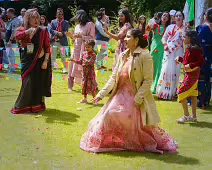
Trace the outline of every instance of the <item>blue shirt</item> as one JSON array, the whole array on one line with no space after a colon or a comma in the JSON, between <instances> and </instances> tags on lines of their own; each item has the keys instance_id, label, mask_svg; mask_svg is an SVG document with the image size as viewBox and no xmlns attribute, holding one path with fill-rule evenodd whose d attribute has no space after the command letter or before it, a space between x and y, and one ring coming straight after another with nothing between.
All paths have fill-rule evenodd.
<instances>
[{"instance_id":1,"label":"blue shirt","mask_svg":"<svg viewBox=\"0 0 212 170\"><path fill-rule=\"evenodd\" d=\"M21 22L18 18L19 17L16 17L14 18L9 21L8 22L6 26L6 42L9 42L10 38L14 35L17 28L21 26L22 23Z\"/></svg>"}]
</instances>

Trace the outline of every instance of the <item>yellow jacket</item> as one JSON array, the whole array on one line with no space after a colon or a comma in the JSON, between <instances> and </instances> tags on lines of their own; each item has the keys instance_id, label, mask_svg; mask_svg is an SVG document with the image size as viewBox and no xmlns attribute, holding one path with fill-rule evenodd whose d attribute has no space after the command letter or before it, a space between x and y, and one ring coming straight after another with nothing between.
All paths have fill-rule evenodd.
<instances>
[{"instance_id":1,"label":"yellow jacket","mask_svg":"<svg viewBox=\"0 0 212 170\"><path fill-rule=\"evenodd\" d=\"M129 57L130 66L129 71L130 78L133 88L135 92L135 96L134 100L136 104L140 105L140 109L142 114L142 121L143 125L154 125L160 122L160 117L157 110L155 101L150 89L152 83L153 77L153 62L150 55L148 51L139 47L134 51L133 56L129 56L129 50L127 50L120 54L118 61L114 70L111 77L110 78L103 89L96 95L102 99L106 96L107 96L110 91L113 90L109 100L116 94L117 90L119 77L123 67L125 60L126 57Z\"/></svg>"}]
</instances>

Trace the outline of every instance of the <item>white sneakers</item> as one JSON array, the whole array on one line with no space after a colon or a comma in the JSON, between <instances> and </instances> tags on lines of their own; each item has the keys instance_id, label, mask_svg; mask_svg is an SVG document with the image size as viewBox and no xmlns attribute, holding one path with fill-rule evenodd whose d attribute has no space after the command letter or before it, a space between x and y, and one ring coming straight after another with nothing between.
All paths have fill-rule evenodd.
<instances>
[{"instance_id":1,"label":"white sneakers","mask_svg":"<svg viewBox=\"0 0 212 170\"><path fill-rule=\"evenodd\" d=\"M67 73L68 72L66 68L63 68L62 71L63 73Z\"/></svg>"},{"instance_id":2,"label":"white sneakers","mask_svg":"<svg viewBox=\"0 0 212 170\"><path fill-rule=\"evenodd\" d=\"M184 114L184 116L176 120L178 124L179 123L192 122L197 122L197 118L195 116L195 118L189 115L190 116L185 116Z\"/></svg>"}]
</instances>

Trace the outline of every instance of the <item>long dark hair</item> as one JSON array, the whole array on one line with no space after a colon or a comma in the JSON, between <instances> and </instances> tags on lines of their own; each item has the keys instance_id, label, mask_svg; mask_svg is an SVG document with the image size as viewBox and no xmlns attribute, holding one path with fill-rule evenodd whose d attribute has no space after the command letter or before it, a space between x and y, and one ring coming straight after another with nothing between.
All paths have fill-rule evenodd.
<instances>
[{"instance_id":1,"label":"long dark hair","mask_svg":"<svg viewBox=\"0 0 212 170\"><path fill-rule=\"evenodd\" d=\"M48 26L48 21L46 16L44 15L39 16L42 17L46 20L45 21L44 26Z\"/></svg>"},{"instance_id":2,"label":"long dark hair","mask_svg":"<svg viewBox=\"0 0 212 170\"><path fill-rule=\"evenodd\" d=\"M194 30L187 30L185 35L189 37L190 39L190 47L193 49L202 49L201 46L200 40L196 31Z\"/></svg>"},{"instance_id":3,"label":"long dark hair","mask_svg":"<svg viewBox=\"0 0 212 170\"><path fill-rule=\"evenodd\" d=\"M212 23L212 8L208 8L210 9L207 9L206 13L207 19L209 23Z\"/></svg>"},{"instance_id":4,"label":"long dark hair","mask_svg":"<svg viewBox=\"0 0 212 170\"><path fill-rule=\"evenodd\" d=\"M173 16L176 17L176 14L179 12L182 14L183 18L184 19L185 19L185 15L182 11L176 11L175 15Z\"/></svg>"},{"instance_id":5,"label":"long dark hair","mask_svg":"<svg viewBox=\"0 0 212 170\"><path fill-rule=\"evenodd\" d=\"M165 27L168 27L170 25L171 21L171 17L168 11L164 11L166 12L163 12L163 14L167 13L168 15L168 21L166 23ZM163 24L162 23L162 20L160 20L159 25ZM162 14L161 18L163 16Z\"/></svg>"},{"instance_id":6,"label":"long dark hair","mask_svg":"<svg viewBox=\"0 0 212 170\"><path fill-rule=\"evenodd\" d=\"M80 25L85 26L87 23L88 22L90 21L87 14L84 10L79 10L76 12L76 16L71 19L71 21L79 21Z\"/></svg>"},{"instance_id":7,"label":"long dark hair","mask_svg":"<svg viewBox=\"0 0 212 170\"><path fill-rule=\"evenodd\" d=\"M139 39L138 44L138 46L142 48L146 48L148 46L148 42L146 38L144 37L144 33L141 33L143 32L139 29L135 28L135 29L130 30L131 35L135 38L138 38Z\"/></svg>"},{"instance_id":8,"label":"long dark hair","mask_svg":"<svg viewBox=\"0 0 212 170\"><path fill-rule=\"evenodd\" d=\"M100 21L103 17L104 15L102 11L100 10L96 12L97 21L98 19Z\"/></svg>"},{"instance_id":9,"label":"long dark hair","mask_svg":"<svg viewBox=\"0 0 212 170\"><path fill-rule=\"evenodd\" d=\"M138 20L138 27L139 29L139 25L142 23L140 23L140 19L143 18L145 19L145 21L142 25L142 30L141 30L144 35L146 31L146 16L142 15L141 15Z\"/></svg>"},{"instance_id":10,"label":"long dark hair","mask_svg":"<svg viewBox=\"0 0 212 170\"><path fill-rule=\"evenodd\" d=\"M127 23L130 23L131 24L131 20L129 11L125 10L121 10L119 13L119 15L122 14L125 16L125 23L122 23L121 23L119 19L119 27L123 27L126 22ZM131 26L132 26L133 25L131 25Z\"/></svg>"}]
</instances>

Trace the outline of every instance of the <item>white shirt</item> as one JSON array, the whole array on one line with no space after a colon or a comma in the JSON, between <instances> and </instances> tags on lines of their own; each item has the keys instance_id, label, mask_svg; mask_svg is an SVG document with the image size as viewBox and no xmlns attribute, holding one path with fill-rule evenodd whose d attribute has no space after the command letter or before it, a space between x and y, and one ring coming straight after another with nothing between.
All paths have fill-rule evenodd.
<instances>
[{"instance_id":1,"label":"white shirt","mask_svg":"<svg viewBox=\"0 0 212 170\"><path fill-rule=\"evenodd\" d=\"M22 15L18 16L18 18L21 22L23 25L23 21L24 21L22 16L20 16Z\"/></svg>"}]
</instances>

